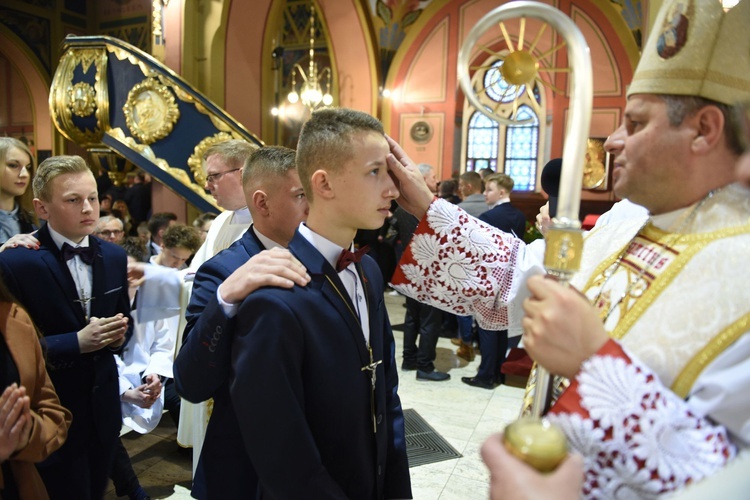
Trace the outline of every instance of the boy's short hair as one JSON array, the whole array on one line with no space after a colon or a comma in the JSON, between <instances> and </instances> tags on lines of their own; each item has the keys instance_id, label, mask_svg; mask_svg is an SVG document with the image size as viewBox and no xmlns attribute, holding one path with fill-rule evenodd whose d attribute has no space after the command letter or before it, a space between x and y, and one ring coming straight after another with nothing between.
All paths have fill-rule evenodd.
<instances>
[{"instance_id":1,"label":"boy's short hair","mask_svg":"<svg viewBox=\"0 0 750 500\"><path fill-rule=\"evenodd\" d=\"M385 134L382 123L377 119L366 113L345 108L327 108L313 112L311 118L303 126L301 131L297 149L297 166L302 186L308 199L312 200L311 183L312 174L319 169L324 169L328 171L338 171L353 155L353 150L351 142L354 135L361 132L373 132L381 135Z\"/></svg>"},{"instance_id":2,"label":"boy's short hair","mask_svg":"<svg viewBox=\"0 0 750 500\"><path fill-rule=\"evenodd\" d=\"M127 255L135 259L140 262L146 261L147 250L145 244L141 238L137 237L130 236L125 238L119 245L126 251Z\"/></svg>"},{"instance_id":3,"label":"boy's short hair","mask_svg":"<svg viewBox=\"0 0 750 500\"><path fill-rule=\"evenodd\" d=\"M512 178L506 174L502 173L496 173L484 178L485 186L491 182L495 182L498 187L505 189L509 193L513 190L514 182Z\"/></svg>"},{"instance_id":4,"label":"boy's short hair","mask_svg":"<svg viewBox=\"0 0 750 500\"><path fill-rule=\"evenodd\" d=\"M170 225L170 221L177 221L177 215L173 213L169 212L162 212L151 215L153 216L149 220L147 225L149 232L153 235L157 234L160 230Z\"/></svg>"},{"instance_id":5,"label":"boy's short hair","mask_svg":"<svg viewBox=\"0 0 750 500\"><path fill-rule=\"evenodd\" d=\"M469 171L462 174L461 173L460 180L466 184L471 186L474 189L481 190L483 187L483 183L481 175L478 173L473 171Z\"/></svg>"},{"instance_id":6,"label":"boy's short hair","mask_svg":"<svg viewBox=\"0 0 750 500\"><path fill-rule=\"evenodd\" d=\"M175 224L168 227L165 231L163 236L162 243L165 248L184 248L190 250L193 254L199 249L202 243L198 232L196 228L182 224Z\"/></svg>"},{"instance_id":7,"label":"boy's short hair","mask_svg":"<svg viewBox=\"0 0 750 500\"><path fill-rule=\"evenodd\" d=\"M297 168L296 163L296 152L292 149L280 146L267 146L255 150L248 158L245 163L242 175L242 183L244 188L257 179L264 179L270 177L280 177L285 176L288 172Z\"/></svg>"},{"instance_id":8,"label":"boy's short hair","mask_svg":"<svg viewBox=\"0 0 750 500\"><path fill-rule=\"evenodd\" d=\"M32 185L34 197L46 201L50 201L51 189L51 183L54 178L61 175L87 172L91 173L93 179L93 174L84 159L79 156L74 155L70 156L65 155L49 157L41 163L38 168L33 180Z\"/></svg>"},{"instance_id":9,"label":"boy's short hair","mask_svg":"<svg viewBox=\"0 0 750 500\"><path fill-rule=\"evenodd\" d=\"M223 162L234 167L242 167L248 158L257 147L244 140L239 140L233 139L218 143L208 148L203 155L204 162L210 157L216 155L220 157Z\"/></svg>"},{"instance_id":10,"label":"boy's short hair","mask_svg":"<svg viewBox=\"0 0 750 500\"><path fill-rule=\"evenodd\" d=\"M215 213L209 212L205 212L197 216L193 221L192 225L197 229L202 228L207 222L215 220L217 216Z\"/></svg>"}]
</instances>

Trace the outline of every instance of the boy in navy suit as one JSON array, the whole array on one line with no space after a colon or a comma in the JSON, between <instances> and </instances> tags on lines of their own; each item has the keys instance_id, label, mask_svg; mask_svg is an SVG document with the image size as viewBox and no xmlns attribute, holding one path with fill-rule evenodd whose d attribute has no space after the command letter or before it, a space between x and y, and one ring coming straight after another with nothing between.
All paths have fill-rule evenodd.
<instances>
[{"instance_id":1,"label":"boy in navy suit","mask_svg":"<svg viewBox=\"0 0 750 500\"><path fill-rule=\"evenodd\" d=\"M383 281L376 263L362 252L350 253L356 230L381 228L398 193L385 165L389 149L381 123L365 113L344 109L318 110L302 128L297 153L297 166L310 208L307 223L300 225L288 248L307 269L312 281L304 287L259 289L240 305L234 330L230 392L245 447L260 479L258 498L394 499L412 498L405 444L403 415L397 389L395 346L383 299Z\"/></svg>"},{"instance_id":2,"label":"boy in navy suit","mask_svg":"<svg viewBox=\"0 0 750 500\"><path fill-rule=\"evenodd\" d=\"M117 371L114 357L131 333L125 251L118 246L91 236L99 217L99 202L95 178L83 159L77 156L51 157L40 164L33 182L34 204L37 215L47 223L37 232L39 249L11 248L0 254L0 270L9 289L27 311L44 336L49 374L63 405L73 413L73 420L66 443L46 460L37 465L51 498L93 499L103 497L121 424Z\"/></svg>"}]
</instances>

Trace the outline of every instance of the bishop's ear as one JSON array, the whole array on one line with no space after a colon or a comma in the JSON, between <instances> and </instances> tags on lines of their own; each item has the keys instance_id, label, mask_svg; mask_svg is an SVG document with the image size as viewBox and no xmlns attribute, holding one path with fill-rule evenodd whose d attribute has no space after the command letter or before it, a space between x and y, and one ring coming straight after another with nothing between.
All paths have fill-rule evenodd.
<instances>
[{"instance_id":1,"label":"bishop's ear","mask_svg":"<svg viewBox=\"0 0 750 500\"><path fill-rule=\"evenodd\" d=\"M699 154L704 154L713 149L724 140L724 129L726 121L722 112L718 107L710 105L704 107L699 110L692 116L685 119L691 120L697 133L691 145L694 151Z\"/></svg>"}]
</instances>

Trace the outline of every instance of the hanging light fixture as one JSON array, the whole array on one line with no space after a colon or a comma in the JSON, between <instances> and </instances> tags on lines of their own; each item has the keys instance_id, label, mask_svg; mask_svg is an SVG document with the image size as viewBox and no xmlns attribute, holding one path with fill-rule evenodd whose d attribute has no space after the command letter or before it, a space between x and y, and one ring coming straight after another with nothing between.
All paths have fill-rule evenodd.
<instances>
[{"instance_id":1,"label":"hanging light fixture","mask_svg":"<svg viewBox=\"0 0 750 500\"><path fill-rule=\"evenodd\" d=\"M309 64L307 74L298 62L292 69L292 89L287 98L290 103L294 104L301 100L303 104L312 111L316 109L320 106L329 106L333 103L333 98L330 92L331 82L332 76L330 67L325 67L321 72L314 60L315 16L315 10L314 3L311 1L310 16ZM297 72L302 77L303 81L299 94L297 91L296 82ZM324 94L321 84L324 80L325 92Z\"/></svg>"}]
</instances>

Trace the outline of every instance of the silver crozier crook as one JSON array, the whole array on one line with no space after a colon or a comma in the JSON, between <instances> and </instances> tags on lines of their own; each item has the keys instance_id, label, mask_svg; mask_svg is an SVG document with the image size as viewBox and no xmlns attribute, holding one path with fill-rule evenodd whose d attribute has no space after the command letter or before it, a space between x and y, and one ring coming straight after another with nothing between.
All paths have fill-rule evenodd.
<instances>
[{"instance_id":1,"label":"silver crozier crook","mask_svg":"<svg viewBox=\"0 0 750 500\"><path fill-rule=\"evenodd\" d=\"M567 284L579 268L582 248L582 237L581 226L578 218L585 150L590 127L593 89L591 60L589 48L580 30L570 18L554 7L533 1L514 1L494 9L482 18L468 34L458 56L458 77L460 85L468 100L476 109L492 119L506 125L519 125L525 123L498 116L479 101L469 75L469 66L477 41L490 29L499 23L507 42L509 53L506 57L501 71L506 80L513 85L532 85L539 80L540 61L532 51L523 47L523 30L526 18L538 19L547 23L555 29L566 43L569 67L570 110L563 150L563 160L557 214L546 236L545 269L562 283ZM533 393L531 412L534 416L541 416L547 411L550 404L552 387L550 374L543 367L536 365L536 384L533 371L527 389ZM521 18L522 28L517 47L512 46L502 21Z\"/></svg>"}]
</instances>

